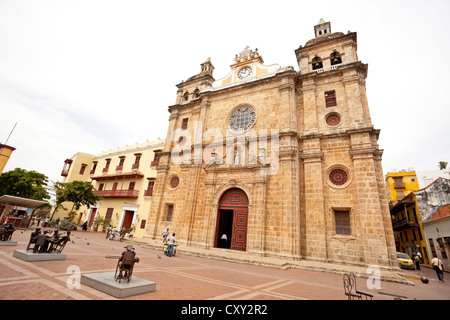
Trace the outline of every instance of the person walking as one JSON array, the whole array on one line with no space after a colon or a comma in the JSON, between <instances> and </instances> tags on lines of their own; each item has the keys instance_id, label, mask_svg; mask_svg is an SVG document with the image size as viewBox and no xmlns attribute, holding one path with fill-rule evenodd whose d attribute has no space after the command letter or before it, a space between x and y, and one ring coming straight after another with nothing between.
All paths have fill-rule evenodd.
<instances>
[{"instance_id":1,"label":"person walking","mask_svg":"<svg viewBox=\"0 0 450 320\"><path fill-rule=\"evenodd\" d=\"M111 225L109 225L106 232L106 237L105 239L109 240L112 230L112 229Z\"/></svg>"},{"instance_id":2,"label":"person walking","mask_svg":"<svg viewBox=\"0 0 450 320\"><path fill-rule=\"evenodd\" d=\"M436 272L439 280L439 282L444 282L443 277L445 276L443 275L444 267L442 261L436 257L432 259L431 262L433 268Z\"/></svg>"},{"instance_id":3,"label":"person walking","mask_svg":"<svg viewBox=\"0 0 450 320\"><path fill-rule=\"evenodd\" d=\"M131 228L130 226L129 239L132 239L134 234L135 228L134 224L132 224Z\"/></svg>"},{"instance_id":4,"label":"person walking","mask_svg":"<svg viewBox=\"0 0 450 320\"><path fill-rule=\"evenodd\" d=\"M121 242L124 238L126 233L126 228L123 226L120 232L120 240Z\"/></svg>"},{"instance_id":5,"label":"person walking","mask_svg":"<svg viewBox=\"0 0 450 320\"><path fill-rule=\"evenodd\" d=\"M163 243L164 245L167 241L167 239L169 232L169 228L168 228L163 232L162 237L163 235Z\"/></svg>"},{"instance_id":6,"label":"person walking","mask_svg":"<svg viewBox=\"0 0 450 320\"><path fill-rule=\"evenodd\" d=\"M420 252L416 252L415 256L414 257L415 269L418 270L422 270L420 269L420 265L421 253Z\"/></svg>"},{"instance_id":7,"label":"person walking","mask_svg":"<svg viewBox=\"0 0 450 320\"><path fill-rule=\"evenodd\" d=\"M172 256L173 248L176 241L175 239L175 235L177 234L173 233L172 236L169 237L168 242L169 240L169 245L167 251L167 256L170 257Z\"/></svg>"}]
</instances>

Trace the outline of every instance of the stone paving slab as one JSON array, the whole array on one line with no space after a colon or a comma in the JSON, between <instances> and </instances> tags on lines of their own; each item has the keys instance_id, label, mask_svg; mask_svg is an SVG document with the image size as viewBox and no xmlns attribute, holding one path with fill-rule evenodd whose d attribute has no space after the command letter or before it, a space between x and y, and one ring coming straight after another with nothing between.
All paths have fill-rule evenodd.
<instances>
[{"instance_id":1,"label":"stone paving slab","mask_svg":"<svg viewBox=\"0 0 450 320\"><path fill-rule=\"evenodd\" d=\"M342 274L338 274L338 269L325 272L307 269L306 262L304 268L295 267L292 262L269 260L258 265L251 264L256 257L226 251L227 257L216 258L217 252L204 252L179 244L176 257L163 256L162 243L158 250L158 242L149 246L141 240L121 242L117 240L111 241L105 240L105 233L76 231L71 234L71 239L63 251L67 256L66 260L27 262L13 257L14 251L26 249L31 230L13 235L18 246L0 248L0 300L116 300L117 298L94 288L81 284L78 290L70 285L80 280L82 275L115 271L117 261L106 256L119 256L123 251L125 246L131 243L135 248L139 262L135 264L133 276L158 283L155 291L123 298L119 300L147 300L160 301L173 300L182 301L183 307L195 300L197 305L202 301L214 305L213 301L259 303L266 301L291 301L296 303L306 300L345 300ZM394 295L421 300L450 300L450 277L445 272L446 282L440 284L433 270L424 266L421 270L399 270L406 282L380 281L380 288L368 288L367 276L362 269L357 279L358 289L374 295L374 300L394 300ZM430 279L429 284L424 284L419 280L423 275ZM241 262L238 257L243 257Z\"/></svg>"}]
</instances>

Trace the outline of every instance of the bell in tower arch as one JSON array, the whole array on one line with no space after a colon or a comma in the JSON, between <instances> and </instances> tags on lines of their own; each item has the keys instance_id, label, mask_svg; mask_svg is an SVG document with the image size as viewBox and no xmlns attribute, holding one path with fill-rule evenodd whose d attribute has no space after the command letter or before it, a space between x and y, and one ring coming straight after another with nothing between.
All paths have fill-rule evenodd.
<instances>
[{"instance_id":1,"label":"bell in tower arch","mask_svg":"<svg viewBox=\"0 0 450 320\"><path fill-rule=\"evenodd\" d=\"M336 51L334 51L331 56L330 58L331 62L331 65L335 65L343 63L342 62L342 60L340 54Z\"/></svg>"}]
</instances>

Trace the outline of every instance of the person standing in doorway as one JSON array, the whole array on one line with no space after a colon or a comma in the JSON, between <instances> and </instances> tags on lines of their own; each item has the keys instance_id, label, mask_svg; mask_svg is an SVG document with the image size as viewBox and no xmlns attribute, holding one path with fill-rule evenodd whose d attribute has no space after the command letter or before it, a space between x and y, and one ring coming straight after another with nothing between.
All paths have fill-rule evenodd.
<instances>
[{"instance_id":1,"label":"person standing in doorway","mask_svg":"<svg viewBox=\"0 0 450 320\"><path fill-rule=\"evenodd\" d=\"M444 282L443 278L444 274L443 276L444 267L442 261L436 257L432 259L431 262L433 268L436 272L439 280L439 282Z\"/></svg>"},{"instance_id":2,"label":"person standing in doorway","mask_svg":"<svg viewBox=\"0 0 450 320\"><path fill-rule=\"evenodd\" d=\"M224 233L221 238L221 248L227 248L228 239L226 234Z\"/></svg>"}]
</instances>

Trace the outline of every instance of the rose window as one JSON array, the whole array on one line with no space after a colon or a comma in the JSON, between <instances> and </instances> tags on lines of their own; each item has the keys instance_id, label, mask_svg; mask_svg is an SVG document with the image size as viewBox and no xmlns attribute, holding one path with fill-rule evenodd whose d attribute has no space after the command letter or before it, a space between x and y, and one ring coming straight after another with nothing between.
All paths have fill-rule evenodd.
<instances>
[{"instance_id":1,"label":"rose window","mask_svg":"<svg viewBox=\"0 0 450 320\"><path fill-rule=\"evenodd\" d=\"M172 188L176 188L179 184L179 178L176 176L174 177L170 180L170 187Z\"/></svg>"},{"instance_id":2,"label":"rose window","mask_svg":"<svg viewBox=\"0 0 450 320\"><path fill-rule=\"evenodd\" d=\"M346 171L342 169L335 169L330 172L329 177L330 181L334 184L338 186L341 186L345 184L348 180L348 175Z\"/></svg>"},{"instance_id":3,"label":"rose window","mask_svg":"<svg viewBox=\"0 0 450 320\"><path fill-rule=\"evenodd\" d=\"M329 126L336 126L340 124L341 120L339 115L337 114L332 114L328 116L327 116L326 120L326 124Z\"/></svg>"},{"instance_id":4,"label":"rose window","mask_svg":"<svg viewBox=\"0 0 450 320\"><path fill-rule=\"evenodd\" d=\"M256 113L252 107L248 106L244 106L239 108L233 112L229 119L229 124L231 129L236 132L244 132L252 128L256 121Z\"/></svg>"}]
</instances>

